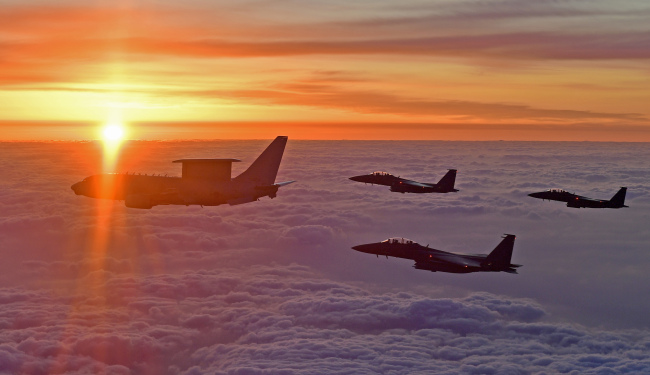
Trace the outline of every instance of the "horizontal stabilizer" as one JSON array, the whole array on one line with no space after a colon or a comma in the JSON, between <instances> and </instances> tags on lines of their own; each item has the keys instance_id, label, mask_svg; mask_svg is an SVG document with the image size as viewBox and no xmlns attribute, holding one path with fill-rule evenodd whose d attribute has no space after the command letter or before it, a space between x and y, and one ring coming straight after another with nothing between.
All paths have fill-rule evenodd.
<instances>
[{"instance_id":1,"label":"horizontal stabilizer","mask_svg":"<svg viewBox=\"0 0 650 375\"><path fill-rule=\"evenodd\" d=\"M274 186L282 187L290 184L296 182L296 180L291 180L293 181L288 181L276 183L275 182Z\"/></svg>"}]
</instances>

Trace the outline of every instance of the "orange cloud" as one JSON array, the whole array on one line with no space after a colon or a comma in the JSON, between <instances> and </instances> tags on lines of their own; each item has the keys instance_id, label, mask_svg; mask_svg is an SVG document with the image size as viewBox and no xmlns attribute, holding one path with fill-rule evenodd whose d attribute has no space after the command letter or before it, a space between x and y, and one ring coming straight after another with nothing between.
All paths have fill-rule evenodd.
<instances>
[{"instance_id":1,"label":"orange cloud","mask_svg":"<svg viewBox=\"0 0 650 375\"><path fill-rule=\"evenodd\" d=\"M320 107L362 113L377 113L413 116L422 116L430 118L441 117L452 117L458 120L485 121L517 120L534 121L554 121L597 120L602 121L623 120L637 122L647 122L647 118L641 114L629 113L609 113L588 111L544 109L519 104L487 103L453 100L432 100L408 98L385 93L346 90L323 84L296 83L292 84L279 85L275 88L263 90L245 90L223 93L232 97L249 101L252 100L264 104ZM215 91L208 94L215 95Z\"/></svg>"},{"instance_id":2,"label":"orange cloud","mask_svg":"<svg viewBox=\"0 0 650 375\"><path fill-rule=\"evenodd\" d=\"M53 91L75 92L67 97L81 100L84 93L112 93L119 86L115 101L107 96L84 102L87 107L105 107L107 101L136 104L153 99L175 104L183 100L203 107L202 119L215 114L214 103L245 107L257 111L258 118L265 118L264 110L276 111L274 119L297 109L305 112L293 120L332 113L328 119L349 117L350 121L393 121L400 118L415 121L498 123L514 121L524 123L617 122L648 124L648 115L637 103L643 102L645 90L641 87L634 96L623 94L627 87L618 80L605 81L607 67L584 75L590 82L569 81L562 74L557 81L544 81L542 70L508 76L503 68L504 84L495 80L476 81L466 77L485 67L512 66L577 69L597 61L601 67L625 60L627 80L650 58L649 30L637 27L622 28L618 20L608 27L554 28L549 24L520 22L532 19L570 24L574 17L613 16L606 10L570 9L558 4L525 5L520 2L504 2L490 9L467 3L446 5L439 9L418 5L393 17L387 8L372 14L356 13L357 19L337 19L331 9L326 18L281 17L281 3L259 5L271 10L271 14L247 5L232 5L216 11L208 4L188 6L118 5L14 6L0 6L0 95L10 96L19 91L39 92L52 103ZM431 88L442 75L427 76L426 65L452 71L441 85ZM611 87L612 100L596 94L589 87ZM566 87L569 104L552 100L559 90ZM326 69L306 80L298 76L320 69ZM24 94L19 92L12 107L19 108ZM434 91L436 87L454 88L464 86L465 90ZM238 110L231 108L219 113L225 118ZM231 70L227 73L214 66L227 64ZM136 119L146 118L146 111L139 111ZM533 95L547 89L546 95ZM522 91L513 95L518 85Z\"/></svg>"}]
</instances>

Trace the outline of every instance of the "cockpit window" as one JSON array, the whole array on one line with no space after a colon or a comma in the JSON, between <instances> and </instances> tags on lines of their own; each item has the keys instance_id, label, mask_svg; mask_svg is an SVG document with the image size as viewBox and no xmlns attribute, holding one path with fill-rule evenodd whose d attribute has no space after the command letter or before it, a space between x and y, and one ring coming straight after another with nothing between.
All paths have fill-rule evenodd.
<instances>
[{"instance_id":1,"label":"cockpit window","mask_svg":"<svg viewBox=\"0 0 650 375\"><path fill-rule=\"evenodd\" d=\"M417 243L413 241L405 238L397 237L393 237L382 241L382 243L397 244L412 244Z\"/></svg>"},{"instance_id":2,"label":"cockpit window","mask_svg":"<svg viewBox=\"0 0 650 375\"><path fill-rule=\"evenodd\" d=\"M548 192L557 193L565 193L566 191L562 189L556 188L552 188L547 190Z\"/></svg>"},{"instance_id":3,"label":"cockpit window","mask_svg":"<svg viewBox=\"0 0 650 375\"><path fill-rule=\"evenodd\" d=\"M390 174L386 172L380 171L376 171L372 173L372 175L379 176L390 176Z\"/></svg>"}]
</instances>

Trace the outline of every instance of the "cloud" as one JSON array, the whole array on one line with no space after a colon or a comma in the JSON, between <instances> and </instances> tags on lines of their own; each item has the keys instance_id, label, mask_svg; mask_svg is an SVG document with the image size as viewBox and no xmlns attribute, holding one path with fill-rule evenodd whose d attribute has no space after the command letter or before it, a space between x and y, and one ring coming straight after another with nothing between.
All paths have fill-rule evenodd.
<instances>
[{"instance_id":1,"label":"cloud","mask_svg":"<svg viewBox=\"0 0 650 375\"><path fill-rule=\"evenodd\" d=\"M1 150L6 161L0 169L0 245L4 257L0 267L0 371L30 373L128 372L183 373L425 373L436 367L441 373L476 372L647 372L648 360L647 278L647 245L650 234L643 218L650 206L645 160L649 157L645 144L510 142L435 142L289 141L278 179L299 181L280 190L278 197L240 206L205 207L163 206L148 210L127 209L123 204L75 196L69 185L102 169L100 144L67 142L3 143ZM523 265L518 275L499 273L456 275L414 270L410 260L377 258L350 250L350 246L401 235L438 249L463 253L489 253L498 243L503 232L517 234L513 262ZM236 157L244 160L232 174L239 174L269 142L259 141L130 142L124 145L120 167L144 173L180 174L169 161L185 157ZM388 188L350 182L347 177L379 169L422 181L437 181L448 168L458 168L457 193L413 195L391 193ZM556 202L538 202L525 194L556 185L596 198L614 193L617 181L625 181L631 192L626 210L575 210Z\"/></svg>"},{"instance_id":2,"label":"cloud","mask_svg":"<svg viewBox=\"0 0 650 375\"><path fill-rule=\"evenodd\" d=\"M650 51L641 47L648 36L646 32L619 33L614 35L572 35L539 32L535 33L515 33L395 39L345 40L340 41L316 40L303 41L299 40L248 42L215 39L193 40L156 39L152 37L63 39L47 42L4 44L9 54L47 60L58 60L101 59L114 50L133 56L175 56L197 58L243 58L315 55L407 55L439 57L453 57L470 59L541 60L642 60L650 58Z\"/></svg>"},{"instance_id":3,"label":"cloud","mask_svg":"<svg viewBox=\"0 0 650 375\"><path fill-rule=\"evenodd\" d=\"M280 85L268 89L236 91L221 93L222 97L238 99L263 104L301 106L320 107L369 114L387 114L451 118L468 121L478 120L488 122L493 121L508 120L543 121L592 120L609 121L613 120L648 121L644 115L629 113L609 113L573 110L561 110L534 108L526 105L499 103L487 103L453 100L434 100L409 98L393 94L348 90L329 85L317 84L297 84Z\"/></svg>"},{"instance_id":4,"label":"cloud","mask_svg":"<svg viewBox=\"0 0 650 375\"><path fill-rule=\"evenodd\" d=\"M641 334L591 330L577 326L543 322L546 313L537 303L524 299L514 299L481 293L458 299L431 299L406 293L374 294L362 289L316 277L305 266L255 266L246 271L235 270L205 271L191 274L153 276L135 279L125 276L114 276L105 284L106 303L97 304L95 294L76 295L73 301L41 293L2 305L9 327L2 332L3 370L36 373L40 370L66 373L87 370L126 373L190 373L341 373L345 372L368 373L391 371L425 372L433 368L446 372L525 371L594 371L607 369L616 373L632 368L642 371L650 366L649 360L638 357L648 352L648 344ZM9 314L16 310L22 311L22 316ZM46 319L41 311L51 311ZM60 314L72 308L72 314Z\"/></svg>"},{"instance_id":5,"label":"cloud","mask_svg":"<svg viewBox=\"0 0 650 375\"><path fill-rule=\"evenodd\" d=\"M578 3L564 4L505 1L486 7L471 1L422 7L403 5L399 10L385 9L377 14L367 11L352 20L339 18L345 9L332 18L325 17L307 22L303 19L278 18L277 8L260 15L260 9L246 8L247 17L242 17L242 10L232 6L220 8L218 20L207 16L213 9L166 6L90 6L69 2L60 6L4 6L0 11L7 21L3 26L3 67L0 82L13 86L61 83L72 90L80 87L69 83L90 83L105 75L103 64L119 62L137 69L140 77L152 79L159 76L141 63L181 58L190 60L274 57L327 56L386 56L448 58L461 59L468 64L508 66L560 60L580 61L647 60L650 54L645 46L648 34L641 15L648 10L636 9L632 2L614 10L605 3L588 7ZM576 29L576 21L587 24ZM329 13L334 7L329 7L320 14ZM530 22L540 18L543 22Z\"/></svg>"},{"instance_id":6,"label":"cloud","mask_svg":"<svg viewBox=\"0 0 650 375\"><path fill-rule=\"evenodd\" d=\"M642 313L645 305L636 296L643 293L644 244L650 233L640 225L648 196L643 145L634 144L459 142L338 142L290 141L278 179L300 181L282 189L276 200L267 199L241 206L212 208L160 206L150 211L127 209L123 204L75 196L68 186L101 169L101 148L95 143L7 143L3 147L8 163L2 171L5 180L0 198L0 245L7 251L7 261L0 265L2 285L54 283L85 277L94 282L113 275L152 274L224 267L238 268L266 264L299 262L339 280L354 280L383 288L398 288L426 293L432 274L413 270L408 260L378 260L350 250L353 245L381 240L391 236L404 236L439 249L467 253L487 253L495 247L502 233L518 234L513 261L524 265L515 285L493 275L471 275L465 278L443 278L435 286L467 291L476 290L476 279L482 280L479 290L514 296L531 295L554 312L560 311L583 323L605 322L614 326L647 325ZM240 173L267 144L263 141L224 141L216 142L136 142L124 145L118 170L176 175L180 172L168 161L186 157L237 157L246 161L232 173ZM420 181L437 181L447 168L458 168L457 194L414 195L390 193L387 188L350 182L347 177L380 169ZM594 198L609 198L620 186L628 186L627 210L572 210L557 202L538 202L525 194L557 186ZM590 281L558 294L552 292L575 278ZM617 275L617 280L593 279L602 273ZM602 298L620 301L620 305L595 303ZM612 217L622 224L608 230ZM378 276L392 274L399 282ZM630 291L621 296L619 289Z\"/></svg>"},{"instance_id":7,"label":"cloud","mask_svg":"<svg viewBox=\"0 0 650 375\"><path fill-rule=\"evenodd\" d=\"M55 6L5 4L0 9L3 19L0 81L7 119L89 119L98 115L88 108L122 108L125 118L202 120L220 118L242 120L266 118L301 120L315 119L363 121L395 121L404 118L440 122L596 122L628 126L648 120L640 106L645 88L636 77L650 55L645 47L648 34L643 15L648 11L631 1L615 8L603 1L596 4L513 1L500 1L488 7L472 1L450 3L361 6L357 4L313 4L298 17L288 3L236 4L197 4L180 7L168 4L125 6L90 5L70 0ZM560 103L552 98L577 90L584 94L588 105L570 100ZM318 72L312 81L299 79L311 70ZM40 108L36 112L25 103L35 101ZM498 83L484 74L497 71ZM542 105L534 92L544 92ZM238 105L255 110L237 111ZM47 104L62 101L63 107Z\"/></svg>"}]
</instances>

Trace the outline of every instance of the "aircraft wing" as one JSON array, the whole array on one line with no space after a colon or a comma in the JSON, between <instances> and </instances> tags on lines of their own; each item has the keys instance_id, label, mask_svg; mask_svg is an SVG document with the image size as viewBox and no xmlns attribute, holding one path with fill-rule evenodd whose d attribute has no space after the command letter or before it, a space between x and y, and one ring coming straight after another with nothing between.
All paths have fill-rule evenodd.
<instances>
[{"instance_id":1,"label":"aircraft wing","mask_svg":"<svg viewBox=\"0 0 650 375\"><path fill-rule=\"evenodd\" d=\"M441 263L450 264L463 267L481 267L481 262L477 260L464 257L456 254L447 253L445 254L437 254L432 256L428 261L435 263Z\"/></svg>"},{"instance_id":2,"label":"aircraft wing","mask_svg":"<svg viewBox=\"0 0 650 375\"><path fill-rule=\"evenodd\" d=\"M598 202L602 202L607 200L605 200L595 199L582 196L576 196L576 199L579 199L581 201Z\"/></svg>"},{"instance_id":3,"label":"aircraft wing","mask_svg":"<svg viewBox=\"0 0 650 375\"><path fill-rule=\"evenodd\" d=\"M433 186L432 185L424 183L422 183L410 180L403 180L399 182L400 184L405 185L422 188L430 188Z\"/></svg>"}]
</instances>

